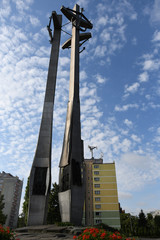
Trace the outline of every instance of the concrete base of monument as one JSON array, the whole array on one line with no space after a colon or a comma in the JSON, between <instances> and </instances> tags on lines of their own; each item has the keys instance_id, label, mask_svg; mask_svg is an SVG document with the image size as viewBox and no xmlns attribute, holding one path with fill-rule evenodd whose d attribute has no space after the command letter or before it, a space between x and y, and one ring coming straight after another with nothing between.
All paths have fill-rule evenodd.
<instances>
[{"instance_id":1,"label":"concrete base of monument","mask_svg":"<svg viewBox=\"0 0 160 240\"><path fill-rule=\"evenodd\" d=\"M30 226L21 228L17 228L15 231L17 236L20 240L47 240L64 239L69 240L73 239L73 236L81 234L81 232L87 227L80 227L70 226L60 227L56 225L42 225L40 226Z\"/></svg>"}]
</instances>

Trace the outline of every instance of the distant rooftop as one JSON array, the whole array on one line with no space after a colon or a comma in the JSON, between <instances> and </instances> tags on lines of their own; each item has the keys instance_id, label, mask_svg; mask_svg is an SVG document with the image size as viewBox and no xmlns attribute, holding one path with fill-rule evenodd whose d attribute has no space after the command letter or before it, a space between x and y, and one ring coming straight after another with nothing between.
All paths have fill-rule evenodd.
<instances>
[{"instance_id":1,"label":"distant rooftop","mask_svg":"<svg viewBox=\"0 0 160 240\"><path fill-rule=\"evenodd\" d=\"M12 174L4 172L3 170L1 173L0 171L0 178L18 178L19 180L19 177L17 176L13 176Z\"/></svg>"}]
</instances>

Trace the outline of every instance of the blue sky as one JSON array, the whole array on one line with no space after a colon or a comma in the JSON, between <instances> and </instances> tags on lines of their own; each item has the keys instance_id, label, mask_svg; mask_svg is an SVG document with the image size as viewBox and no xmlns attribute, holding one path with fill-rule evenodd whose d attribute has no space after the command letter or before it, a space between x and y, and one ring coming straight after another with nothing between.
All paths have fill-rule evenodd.
<instances>
[{"instance_id":1,"label":"blue sky","mask_svg":"<svg viewBox=\"0 0 160 240\"><path fill-rule=\"evenodd\" d=\"M82 138L84 142L84 150L85 158L91 158L88 145L98 146L94 153L94 157L99 158L103 152L104 163L115 161L116 166L119 200L123 209L136 215L142 208L145 212L160 209L159 201L160 197L159 187L160 183L160 96L160 63L159 58L160 54L160 0L91 0L68 1L34 0L0 0L0 113L0 170L19 176L24 182L22 202L27 179L29 175L37 142L45 91L50 52L49 36L46 28L52 11L56 11L59 15L61 5L73 8L76 2L85 9L84 13L93 24L92 37L85 45L86 49L80 55L80 87L81 109ZM70 50L61 50L60 52L55 101L53 121L52 175L52 182L58 181L58 165L61 153L68 98L70 62ZM69 36L62 32L61 46ZM66 31L71 32L71 24L62 27ZM67 19L63 15L63 24L67 23Z\"/></svg>"}]
</instances>

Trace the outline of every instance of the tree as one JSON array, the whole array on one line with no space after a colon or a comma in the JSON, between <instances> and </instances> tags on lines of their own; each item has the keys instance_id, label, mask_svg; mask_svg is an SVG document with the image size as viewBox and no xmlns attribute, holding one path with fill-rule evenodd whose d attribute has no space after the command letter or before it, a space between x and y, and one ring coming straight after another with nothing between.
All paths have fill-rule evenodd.
<instances>
[{"instance_id":1,"label":"tree","mask_svg":"<svg viewBox=\"0 0 160 240\"><path fill-rule=\"evenodd\" d=\"M23 214L25 225L27 225L28 212L29 198L29 176L28 178L26 187L25 192L24 200L22 210L23 208Z\"/></svg>"},{"instance_id":2,"label":"tree","mask_svg":"<svg viewBox=\"0 0 160 240\"><path fill-rule=\"evenodd\" d=\"M5 205L4 200L4 195L0 195L0 224L4 225L3 224L5 223L7 216L8 215L4 215L3 210Z\"/></svg>"},{"instance_id":3,"label":"tree","mask_svg":"<svg viewBox=\"0 0 160 240\"><path fill-rule=\"evenodd\" d=\"M147 220L145 215L142 209L140 213L139 212L138 225L138 229L139 227L138 232L139 236L146 236L147 234Z\"/></svg>"},{"instance_id":4,"label":"tree","mask_svg":"<svg viewBox=\"0 0 160 240\"><path fill-rule=\"evenodd\" d=\"M147 213L147 230L148 236L152 237L153 235L154 237L155 230L154 221L153 217L151 213Z\"/></svg>"},{"instance_id":5,"label":"tree","mask_svg":"<svg viewBox=\"0 0 160 240\"><path fill-rule=\"evenodd\" d=\"M157 214L154 218L155 226L158 228L160 228L160 216L158 215Z\"/></svg>"},{"instance_id":6,"label":"tree","mask_svg":"<svg viewBox=\"0 0 160 240\"><path fill-rule=\"evenodd\" d=\"M53 184L53 188L51 190L49 198L48 212L47 221L48 224L52 224L56 222L60 222L61 220L59 208L58 194L59 190L59 186L56 182Z\"/></svg>"},{"instance_id":7,"label":"tree","mask_svg":"<svg viewBox=\"0 0 160 240\"><path fill-rule=\"evenodd\" d=\"M139 212L139 217L138 221L139 227L146 227L147 223L147 220L145 215L142 209L140 213Z\"/></svg>"},{"instance_id":8,"label":"tree","mask_svg":"<svg viewBox=\"0 0 160 240\"><path fill-rule=\"evenodd\" d=\"M158 237L160 234L160 216L158 215L157 214L154 218L154 222L155 226L156 234Z\"/></svg>"},{"instance_id":9,"label":"tree","mask_svg":"<svg viewBox=\"0 0 160 240\"><path fill-rule=\"evenodd\" d=\"M120 213L121 223L121 231L125 234L129 236L134 235L138 232L137 231L138 221L137 216L133 216L129 213Z\"/></svg>"},{"instance_id":10,"label":"tree","mask_svg":"<svg viewBox=\"0 0 160 240\"><path fill-rule=\"evenodd\" d=\"M20 228L26 226L25 220L25 216L24 216L23 212L18 216L18 220L17 227Z\"/></svg>"}]
</instances>

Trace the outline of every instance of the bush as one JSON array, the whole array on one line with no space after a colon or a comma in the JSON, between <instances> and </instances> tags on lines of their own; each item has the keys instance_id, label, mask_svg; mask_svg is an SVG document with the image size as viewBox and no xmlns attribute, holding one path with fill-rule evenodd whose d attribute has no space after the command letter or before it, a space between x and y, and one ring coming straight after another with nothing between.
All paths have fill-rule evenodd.
<instances>
[{"instance_id":1,"label":"bush","mask_svg":"<svg viewBox=\"0 0 160 240\"><path fill-rule=\"evenodd\" d=\"M128 238L127 238L119 233L120 232L110 232L103 229L93 228L88 228L84 230L82 234L81 234L77 237L78 236L73 236L73 239L80 240L88 240L86 239L91 240L136 240L133 238L134 239Z\"/></svg>"},{"instance_id":2,"label":"bush","mask_svg":"<svg viewBox=\"0 0 160 240\"><path fill-rule=\"evenodd\" d=\"M15 234L12 230L11 231L9 227L3 227L1 224L0 227L0 239L3 240L19 240L18 237L17 239Z\"/></svg>"},{"instance_id":3,"label":"bush","mask_svg":"<svg viewBox=\"0 0 160 240\"><path fill-rule=\"evenodd\" d=\"M99 224L95 226L98 228L99 228L103 229L107 231L114 232L118 231L118 229L111 227L106 224L102 223Z\"/></svg>"}]
</instances>

